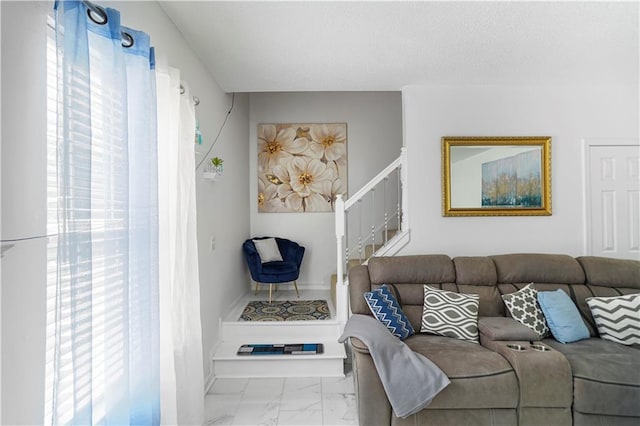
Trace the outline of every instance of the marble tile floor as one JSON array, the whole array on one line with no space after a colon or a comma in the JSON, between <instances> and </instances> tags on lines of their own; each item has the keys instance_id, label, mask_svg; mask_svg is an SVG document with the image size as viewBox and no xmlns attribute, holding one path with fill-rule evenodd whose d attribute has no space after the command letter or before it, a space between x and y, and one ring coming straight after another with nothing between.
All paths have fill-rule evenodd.
<instances>
[{"instance_id":1,"label":"marble tile floor","mask_svg":"<svg viewBox=\"0 0 640 426\"><path fill-rule=\"evenodd\" d=\"M205 399L205 425L220 425L231 426L235 425L252 426L264 425L275 426L286 425L293 426L322 425L327 426L358 425L353 374L347 367L345 378L271 378L217 379Z\"/></svg>"}]
</instances>

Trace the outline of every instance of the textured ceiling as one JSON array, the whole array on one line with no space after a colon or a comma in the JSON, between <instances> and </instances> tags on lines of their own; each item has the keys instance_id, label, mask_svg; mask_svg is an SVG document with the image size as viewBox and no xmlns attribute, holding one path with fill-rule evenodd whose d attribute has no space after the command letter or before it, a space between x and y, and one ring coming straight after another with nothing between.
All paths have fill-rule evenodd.
<instances>
[{"instance_id":1,"label":"textured ceiling","mask_svg":"<svg viewBox=\"0 0 640 426\"><path fill-rule=\"evenodd\" d=\"M224 90L229 92L398 90L407 85L492 85L639 84L639 2L316 2L242 2L176 2L159 2Z\"/></svg>"}]
</instances>

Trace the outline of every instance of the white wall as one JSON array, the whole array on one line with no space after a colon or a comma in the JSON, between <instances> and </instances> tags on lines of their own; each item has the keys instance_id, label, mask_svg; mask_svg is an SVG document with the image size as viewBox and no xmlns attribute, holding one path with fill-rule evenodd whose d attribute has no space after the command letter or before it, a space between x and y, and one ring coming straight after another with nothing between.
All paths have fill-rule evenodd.
<instances>
[{"instance_id":1,"label":"white wall","mask_svg":"<svg viewBox=\"0 0 640 426\"><path fill-rule=\"evenodd\" d=\"M1 2L2 14L2 177L2 240L46 234L46 112L45 95L46 59L45 42L46 14L50 11L51 3L25 3ZM41 424L43 419L45 359L46 269L46 239L40 239L17 244L3 255L2 261L2 424Z\"/></svg>"},{"instance_id":2,"label":"white wall","mask_svg":"<svg viewBox=\"0 0 640 426\"><path fill-rule=\"evenodd\" d=\"M334 217L333 213L257 213L257 125L261 123L306 123L347 122L348 190L352 194L398 156L402 145L402 127L401 94L397 92L327 92L317 93L267 93L251 94L250 105L249 195L250 199L251 236L274 235L292 239L306 247L299 283L301 287L319 287L328 288L331 274L335 273L336 259Z\"/></svg>"},{"instance_id":3,"label":"white wall","mask_svg":"<svg viewBox=\"0 0 640 426\"><path fill-rule=\"evenodd\" d=\"M2 239L42 235L46 230L46 104L45 65L46 17L52 7L52 2L10 2L0 1L2 26ZM209 356L211 348L218 339L218 318L226 313L229 303L239 297L244 288L238 285L238 277L246 274L240 251L240 244L249 234L248 178L245 166L248 155L248 95L236 96L234 110L212 154L225 158L225 181L213 183L197 179L198 233L201 285L201 308L204 354L203 375L210 374ZM46 240L39 239L28 242L19 243L2 257L2 413L1 424L42 424L43 415L45 362L46 258ZM121 10L123 24L147 31L158 51L166 54L171 65L181 69L183 78L202 102L196 109L206 146L212 142L230 106L231 96L224 94L156 2L114 2L107 4ZM209 249L209 235L215 236L218 248L212 253Z\"/></svg>"},{"instance_id":4,"label":"white wall","mask_svg":"<svg viewBox=\"0 0 640 426\"><path fill-rule=\"evenodd\" d=\"M639 109L638 86L586 87L517 87L501 86L437 87L411 86L403 89L403 109L405 140L408 156L409 225L411 229L411 241L401 254L444 253L451 256L466 255L482 255L513 252L547 252L583 255L583 200L582 139L586 137L638 138L639 126ZM552 136L552 216L532 217L442 217L441 160L441 136Z\"/></svg>"},{"instance_id":5,"label":"white wall","mask_svg":"<svg viewBox=\"0 0 640 426\"><path fill-rule=\"evenodd\" d=\"M2 406L1 399L2 391L1 387L2 381L2 340L0 337L0 423L2 419ZM0 333L2 329L2 293L1 289L2 275L2 265L0 260ZM2 235L1 213L2 199L2 187L0 184L0 235ZM1 175L2 165L2 161L1 148L0 150L0 177ZM2 56L0 54L0 80L1 82ZM0 82L0 100L1 98L2 90L2 86ZM2 21L1 15L2 9L0 6L0 24ZM2 129L1 117L0 120L0 136ZM0 32L0 47L2 43L1 31ZM2 110L0 101L0 118L1 116L1 110Z\"/></svg>"}]
</instances>

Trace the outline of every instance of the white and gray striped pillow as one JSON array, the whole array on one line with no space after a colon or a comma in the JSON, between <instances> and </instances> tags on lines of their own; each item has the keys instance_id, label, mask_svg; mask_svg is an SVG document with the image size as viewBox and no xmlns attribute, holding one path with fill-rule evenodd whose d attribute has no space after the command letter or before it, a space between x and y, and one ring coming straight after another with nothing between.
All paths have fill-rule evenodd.
<instances>
[{"instance_id":1,"label":"white and gray striped pillow","mask_svg":"<svg viewBox=\"0 0 640 426\"><path fill-rule=\"evenodd\" d=\"M478 343L478 330L477 323L479 300L479 296L475 294L465 294L435 289L427 285L424 285L424 299L423 312L421 326L421 332L425 332L463 340Z\"/></svg>"},{"instance_id":2,"label":"white and gray striped pillow","mask_svg":"<svg viewBox=\"0 0 640 426\"><path fill-rule=\"evenodd\" d=\"M586 301L589 306L595 321L601 338L626 345L640 344L640 293L620 296L610 297L595 297L587 298Z\"/></svg>"}]
</instances>

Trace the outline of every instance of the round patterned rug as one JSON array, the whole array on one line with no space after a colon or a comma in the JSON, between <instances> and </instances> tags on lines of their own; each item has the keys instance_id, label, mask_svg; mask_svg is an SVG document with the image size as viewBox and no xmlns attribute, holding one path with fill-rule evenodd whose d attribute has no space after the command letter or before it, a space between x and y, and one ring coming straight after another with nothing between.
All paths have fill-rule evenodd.
<instances>
[{"instance_id":1,"label":"round patterned rug","mask_svg":"<svg viewBox=\"0 0 640 426\"><path fill-rule=\"evenodd\" d=\"M273 301L270 303L267 301L250 301L245 308L240 318L240 321L295 321L318 320L330 319L330 311L326 300L297 300L295 301Z\"/></svg>"}]
</instances>

